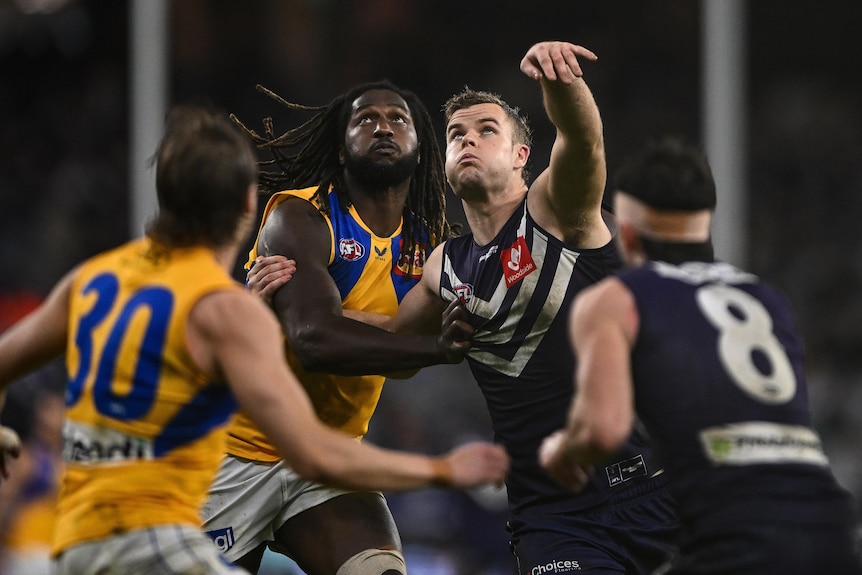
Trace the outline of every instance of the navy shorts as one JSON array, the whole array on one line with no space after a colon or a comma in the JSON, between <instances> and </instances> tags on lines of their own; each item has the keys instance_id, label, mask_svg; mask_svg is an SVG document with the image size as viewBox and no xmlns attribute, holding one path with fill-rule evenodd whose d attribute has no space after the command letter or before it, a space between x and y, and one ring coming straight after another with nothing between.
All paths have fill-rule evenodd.
<instances>
[{"instance_id":1,"label":"navy shorts","mask_svg":"<svg viewBox=\"0 0 862 575\"><path fill-rule=\"evenodd\" d=\"M724 530L713 528L688 542L682 541L679 556L673 559L660 573L670 575L798 575L821 574L862 575L860 560L855 531L852 527L839 525L827 528L816 525L794 525L789 522L782 524L743 525L728 523Z\"/></svg>"},{"instance_id":2,"label":"navy shorts","mask_svg":"<svg viewBox=\"0 0 862 575\"><path fill-rule=\"evenodd\" d=\"M594 573L647 575L668 560L676 549L679 528L674 510L674 501L667 489L667 477L663 474L632 486L613 496L600 506L572 513L563 514L527 512L512 518L507 526L511 534L510 547L517 561L519 575L555 575L586 570Z\"/></svg>"}]
</instances>

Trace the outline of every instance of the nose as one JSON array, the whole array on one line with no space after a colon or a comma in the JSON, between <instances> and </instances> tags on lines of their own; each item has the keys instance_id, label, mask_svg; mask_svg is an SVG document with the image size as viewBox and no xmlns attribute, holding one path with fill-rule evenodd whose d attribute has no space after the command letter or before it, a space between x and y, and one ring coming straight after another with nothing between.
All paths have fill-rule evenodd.
<instances>
[{"instance_id":1,"label":"nose","mask_svg":"<svg viewBox=\"0 0 862 575\"><path fill-rule=\"evenodd\" d=\"M375 130L374 135L379 137L388 136L392 136L394 133L390 126L389 122L384 118L380 118L377 122Z\"/></svg>"},{"instance_id":2,"label":"nose","mask_svg":"<svg viewBox=\"0 0 862 575\"><path fill-rule=\"evenodd\" d=\"M472 130L469 130L463 134L461 138L461 142L462 146L475 146L477 133Z\"/></svg>"}]
</instances>

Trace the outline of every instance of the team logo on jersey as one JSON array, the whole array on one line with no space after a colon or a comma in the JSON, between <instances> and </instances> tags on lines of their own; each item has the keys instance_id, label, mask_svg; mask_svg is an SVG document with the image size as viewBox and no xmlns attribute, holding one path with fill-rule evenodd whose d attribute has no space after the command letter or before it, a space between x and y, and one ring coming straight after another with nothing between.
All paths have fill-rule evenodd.
<instances>
[{"instance_id":1,"label":"team logo on jersey","mask_svg":"<svg viewBox=\"0 0 862 575\"><path fill-rule=\"evenodd\" d=\"M399 256L394 269L395 273L402 276L408 276L413 279L417 279L421 278L423 272L426 255L426 246L423 244L418 244L414 246L413 250L404 250L403 239L399 241ZM412 272L410 269L411 255L412 257Z\"/></svg>"},{"instance_id":2,"label":"team logo on jersey","mask_svg":"<svg viewBox=\"0 0 862 575\"><path fill-rule=\"evenodd\" d=\"M339 242L339 254L342 260L355 261L361 259L365 254L365 248L361 243L351 238L342 238Z\"/></svg>"},{"instance_id":3,"label":"team logo on jersey","mask_svg":"<svg viewBox=\"0 0 862 575\"><path fill-rule=\"evenodd\" d=\"M537 269L525 241L524 237L519 236L515 243L509 248L503 251L500 256L507 287L510 287Z\"/></svg>"},{"instance_id":4,"label":"team logo on jersey","mask_svg":"<svg viewBox=\"0 0 862 575\"><path fill-rule=\"evenodd\" d=\"M462 284L455 286L453 290L458 298L462 303L466 305L472 299L473 295L473 286L469 284Z\"/></svg>"}]
</instances>

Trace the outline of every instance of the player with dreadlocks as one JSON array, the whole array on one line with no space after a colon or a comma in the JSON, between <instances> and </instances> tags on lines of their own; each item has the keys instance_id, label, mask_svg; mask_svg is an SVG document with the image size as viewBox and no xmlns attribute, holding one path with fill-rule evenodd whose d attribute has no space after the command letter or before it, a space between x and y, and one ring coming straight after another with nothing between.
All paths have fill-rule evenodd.
<instances>
[{"instance_id":1,"label":"player with dreadlocks","mask_svg":"<svg viewBox=\"0 0 862 575\"><path fill-rule=\"evenodd\" d=\"M380 396L385 373L403 372L435 364L460 362L470 344L440 335L440 321L423 333L395 334L354 319L365 315L394 316L402 298L421 278L426 255L451 234L445 215L445 185L442 158L429 114L415 95L386 81L359 85L320 108L291 104L265 88L258 88L289 109L314 113L310 120L276 137L271 118L265 118L263 136L234 119L262 150L269 150L273 159L261 162L260 190L269 196L256 242L247 265L265 265L272 281L261 295L270 301L282 324L289 361L311 398L319 417L328 425L361 439ZM394 575L406 573L398 531L381 493L344 491L301 479L287 466L248 418L241 414L231 424L228 451L203 511L206 529L229 559L256 573L266 546L292 558L309 575Z\"/></svg>"}]
</instances>

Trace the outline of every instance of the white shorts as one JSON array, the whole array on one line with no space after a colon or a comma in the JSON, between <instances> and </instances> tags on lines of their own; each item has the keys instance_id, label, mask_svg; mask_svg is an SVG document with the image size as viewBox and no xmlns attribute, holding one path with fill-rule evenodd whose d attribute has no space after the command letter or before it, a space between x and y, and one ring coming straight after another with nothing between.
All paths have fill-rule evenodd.
<instances>
[{"instance_id":1,"label":"white shorts","mask_svg":"<svg viewBox=\"0 0 862 575\"><path fill-rule=\"evenodd\" d=\"M303 479L281 461L273 463L262 463L228 455L223 460L215 480L210 489L208 499L202 509L203 529L214 541L218 550L232 561L240 559L262 543L274 540L276 531L291 518L304 511L334 498L351 492Z\"/></svg>"},{"instance_id":2,"label":"white shorts","mask_svg":"<svg viewBox=\"0 0 862 575\"><path fill-rule=\"evenodd\" d=\"M55 560L58 575L126 575L131 573L153 575L192 575L204 573L219 575L248 575L247 571L233 565L212 545L212 541L198 529L184 525L168 525L158 527L139 529L70 547Z\"/></svg>"}]
</instances>

